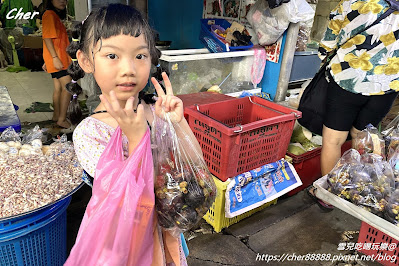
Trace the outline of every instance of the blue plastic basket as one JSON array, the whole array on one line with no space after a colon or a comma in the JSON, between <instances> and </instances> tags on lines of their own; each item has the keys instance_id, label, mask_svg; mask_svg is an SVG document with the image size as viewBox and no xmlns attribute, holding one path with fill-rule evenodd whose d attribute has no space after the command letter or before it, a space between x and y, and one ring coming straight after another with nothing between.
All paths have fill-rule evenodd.
<instances>
[{"instance_id":1,"label":"blue plastic basket","mask_svg":"<svg viewBox=\"0 0 399 266\"><path fill-rule=\"evenodd\" d=\"M15 219L5 221L1 224L0 239L0 265L4 266L47 265L63 265L66 259L66 241L67 237L66 230L66 211L71 200L71 196L53 205L36 213L33 213L20 217L19 220Z\"/></svg>"},{"instance_id":2,"label":"blue plastic basket","mask_svg":"<svg viewBox=\"0 0 399 266\"><path fill-rule=\"evenodd\" d=\"M201 29L199 38L201 42L205 45L210 52L226 52L228 51L225 43L223 42L212 34L211 29L210 30L212 24L221 26L222 28L226 29L230 27L231 25L227 20L223 19L201 19ZM251 41L248 46L229 46L229 50L232 51L247 50L253 47L253 45ZM212 23L210 24L207 22L211 21Z\"/></svg>"}]
</instances>

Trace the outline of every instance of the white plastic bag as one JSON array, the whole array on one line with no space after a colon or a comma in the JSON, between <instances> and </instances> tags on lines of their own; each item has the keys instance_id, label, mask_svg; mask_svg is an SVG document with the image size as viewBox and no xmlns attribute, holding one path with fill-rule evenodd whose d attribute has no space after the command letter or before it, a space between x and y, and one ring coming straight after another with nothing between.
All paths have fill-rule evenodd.
<instances>
[{"instance_id":1,"label":"white plastic bag","mask_svg":"<svg viewBox=\"0 0 399 266\"><path fill-rule=\"evenodd\" d=\"M290 22L295 23L313 18L315 12L305 0L292 0L288 3L284 3L280 6L272 9L270 9L266 0L258 0L251 8L247 15L247 19L248 21L254 29L260 45L270 45L276 42L288 27Z\"/></svg>"}]
</instances>

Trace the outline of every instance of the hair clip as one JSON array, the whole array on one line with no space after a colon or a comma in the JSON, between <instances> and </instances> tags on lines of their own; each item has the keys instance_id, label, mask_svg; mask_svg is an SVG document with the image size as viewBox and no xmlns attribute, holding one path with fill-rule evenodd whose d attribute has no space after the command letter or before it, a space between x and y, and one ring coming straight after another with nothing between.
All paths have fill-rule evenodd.
<instances>
[{"instance_id":1,"label":"hair clip","mask_svg":"<svg viewBox=\"0 0 399 266\"><path fill-rule=\"evenodd\" d=\"M72 79L71 82L72 83L76 83L78 82Z\"/></svg>"},{"instance_id":2,"label":"hair clip","mask_svg":"<svg viewBox=\"0 0 399 266\"><path fill-rule=\"evenodd\" d=\"M72 41L75 42L79 42L79 39L72 38Z\"/></svg>"},{"instance_id":3,"label":"hair clip","mask_svg":"<svg viewBox=\"0 0 399 266\"><path fill-rule=\"evenodd\" d=\"M75 58L76 59L72 59L72 62L75 62L79 60Z\"/></svg>"},{"instance_id":4,"label":"hair clip","mask_svg":"<svg viewBox=\"0 0 399 266\"><path fill-rule=\"evenodd\" d=\"M86 20L87 19L89 15L88 14L84 20L82 20L82 26Z\"/></svg>"},{"instance_id":5,"label":"hair clip","mask_svg":"<svg viewBox=\"0 0 399 266\"><path fill-rule=\"evenodd\" d=\"M160 66L159 62L158 65L156 65L157 68L161 67Z\"/></svg>"},{"instance_id":6,"label":"hair clip","mask_svg":"<svg viewBox=\"0 0 399 266\"><path fill-rule=\"evenodd\" d=\"M73 93L73 99L77 99L78 97L79 96L75 93L74 95Z\"/></svg>"}]
</instances>

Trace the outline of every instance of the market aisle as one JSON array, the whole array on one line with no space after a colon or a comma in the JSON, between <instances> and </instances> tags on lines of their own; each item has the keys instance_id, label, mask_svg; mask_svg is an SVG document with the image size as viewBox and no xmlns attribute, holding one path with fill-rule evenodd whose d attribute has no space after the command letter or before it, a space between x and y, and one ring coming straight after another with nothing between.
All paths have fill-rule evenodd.
<instances>
[{"instance_id":1,"label":"market aisle","mask_svg":"<svg viewBox=\"0 0 399 266\"><path fill-rule=\"evenodd\" d=\"M330 261L293 261L289 262L261 261L261 255L274 255L295 254L300 255L309 254L324 254L333 256L339 254L354 254L353 251L338 251L338 244L344 242L356 243L361 222L352 216L337 209L328 213L321 212L318 206L302 191L295 195L278 201L276 205L267 208L241 221L225 230L223 234L199 234L188 242L190 253L188 260L189 266L244 265L290 265L301 266L320 265L324 266L331 265L337 266L362 265L374 266L379 264L374 262L356 261L358 262L342 259L334 262Z\"/></svg>"},{"instance_id":2,"label":"market aisle","mask_svg":"<svg viewBox=\"0 0 399 266\"><path fill-rule=\"evenodd\" d=\"M41 102L50 103L52 102L53 82L50 75L44 71L38 72L33 72L27 71L16 73L12 73L5 71L0 71L0 85L6 86L12 99L13 103L19 107L17 113L21 122L38 122L52 119L52 112L47 112L27 113L23 111L27 108L30 107L33 102Z\"/></svg>"}]
</instances>

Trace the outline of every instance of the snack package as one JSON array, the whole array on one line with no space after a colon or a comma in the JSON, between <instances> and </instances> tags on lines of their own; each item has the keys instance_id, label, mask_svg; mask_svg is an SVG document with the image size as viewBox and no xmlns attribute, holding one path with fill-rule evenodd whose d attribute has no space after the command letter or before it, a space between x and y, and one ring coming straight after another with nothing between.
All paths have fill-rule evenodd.
<instances>
[{"instance_id":1,"label":"snack package","mask_svg":"<svg viewBox=\"0 0 399 266\"><path fill-rule=\"evenodd\" d=\"M382 216L388 199L395 187L394 175L390 164L384 160L382 156L375 154L366 153L362 155L354 149L349 149L343 156L328 176L329 191L377 215Z\"/></svg>"},{"instance_id":2,"label":"snack package","mask_svg":"<svg viewBox=\"0 0 399 266\"><path fill-rule=\"evenodd\" d=\"M385 142L384 140L376 128L370 124L365 129L358 133L356 138L353 141L353 146L361 155L367 153L374 153L379 155L385 158Z\"/></svg>"},{"instance_id":3,"label":"snack package","mask_svg":"<svg viewBox=\"0 0 399 266\"><path fill-rule=\"evenodd\" d=\"M182 232L188 230L198 223L208 210L213 203L216 195L216 187L202 155L197 153L189 136L177 137L177 132L183 132L177 123L172 123L168 113L166 113L164 120L156 116L155 117L152 129L152 147L155 172L155 203L159 224L176 236Z\"/></svg>"}]
</instances>

